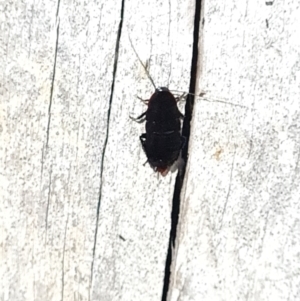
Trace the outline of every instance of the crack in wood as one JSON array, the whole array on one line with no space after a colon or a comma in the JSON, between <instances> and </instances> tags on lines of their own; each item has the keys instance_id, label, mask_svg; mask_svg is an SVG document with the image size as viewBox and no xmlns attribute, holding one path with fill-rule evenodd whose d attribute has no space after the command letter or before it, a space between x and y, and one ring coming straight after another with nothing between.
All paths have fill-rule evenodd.
<instances>
[{"instance_id":1,"label":"crack in wood","mask_svg":"<svg viewBox=\"0 0 300 301\"><path fill-rule=\"evenodd\" d=\"M162 295L162 301L166 301L167 299L168 291L170 283L170 278L172 261L173 249L175 246L176 241L177 227L180 211L180 196L181 192L186 169L186 164L188 156L188 149L190 133L190 122L192 118L193 107L197 76L198 48L199 35L201 12L201 1L197 0L195 2L194 32L193 35L193 48L192 61L191 65L189 94L186 100L185 111L185 116L182 129L182 135L186 138L186 142L184 147L183 147L181 156L184 162L183 166L179 168L176 180L174 189L172 209L171 218L171 226L170 233L168 250L166 259L165 270L165 274Z\"/></svg>"},{"instance_id":2,"label":"crack in wood","mask_svg":"<svg viewBox=\"0 0 300 301\"><path fill-rule=\"evenodd\" d=\"M51 112L53 96L54 86L56 71L57 55L59 36L59 25L60 23L58 13L59 15L60 0L58 0L57 6L56 17L56 39L54 56L53 71L51 83L50 94L50 99L48 109L48 120L46 132L46 151L48 148L49 139L49 135L51 120Z\"/></svg>"},{"instance_id":3,"label":"crack in wood","mask_svg":"<svg viewBox=\"0 0 300 301\"><path fill-rule=\"evenodd\" d=\"M104 158L105 158L107 143L108 143L109 129L111 111L112 101L114 93L114 89L116 74L117 66L118 62L119 50L121 36L123 24L124 12L125 4L125 0L122 0L121 7L120 19L116 42L115 55L113 70L113 74L109 104L107 115L107 123L106 134L102 154L101 158L100 177L99 195L96 214L96 220L94 236L94 241L92 253L91 272L90 282L89 289L89 301L91 298L91 292L93 280L94 271L95 253L96 255L97 240L98 228L100 209L102 195L103 175Z\"/></svg>"}]
</instances>

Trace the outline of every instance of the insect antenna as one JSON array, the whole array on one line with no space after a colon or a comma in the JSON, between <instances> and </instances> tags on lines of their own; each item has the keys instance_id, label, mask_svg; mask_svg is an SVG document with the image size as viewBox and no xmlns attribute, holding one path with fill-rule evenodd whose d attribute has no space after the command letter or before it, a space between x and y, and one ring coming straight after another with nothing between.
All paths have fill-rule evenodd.
<instances>
[{"instance_id":1,"label":"insect antenna","mask_svg":"<svg viewBox=\"0 0 300 301\"><path fill-rule=\"evenodd\" d=\"M141 60L133 44L129 34L128 33L128 37L133 50L134 50L135 53L140 63L143 67L146 73L148 78L151 82L154 88L156 89L156 87L152 78L150 75L150 74L147 69L143 62Z\"/></svg>"},{"instance_id":2,"label":"insect antenna","mask_svg":"<svg viewBox=\"0 0 300 301\"><path fill-rule=\"evenodd\" d=\"M170 90L170 92L181 93L186 95L190 95L195 96L195 94L187 92L186 92L179 90Z\"/></svg>"},{"instance_id":3,"label":"insect antenna","mask_svg":"<svg viewBox=\"0 0 300 301\"><path fill-rule=\"evenodd\" d=\"M207 93L203 92L202 92L198 95L191 93L186 93L182 91L176 90L169 90L172 92L185 93L185 95L190 95L198 97L202 98L200 99L207 102L215 102L219 103L228 104L234 106L248 109L248 107L243 105L238 104L226 101L218 99L209 99L209 97L205 97L203 96Z\"/></svg>"}]
</instances>

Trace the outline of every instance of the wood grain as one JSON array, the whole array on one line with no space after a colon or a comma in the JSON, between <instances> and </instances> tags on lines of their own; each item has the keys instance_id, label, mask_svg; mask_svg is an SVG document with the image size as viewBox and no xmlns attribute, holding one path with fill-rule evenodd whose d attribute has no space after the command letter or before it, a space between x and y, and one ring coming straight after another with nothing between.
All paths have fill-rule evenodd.
<instances>
[{"instance_id":1,"label":"wood grain","mask_svg":"<svg viewBox=\"0 0 300 301\"><path fill-rule=\"evenodd\" d=\"M139 115L146 107L135 96L149 98L154 91L129 42L129 35L143 62L147 63L156 85L168 86L173 89L186 91L188 87L192 52L194 5L191 1L174 2L94 1L43 1L3 1L0 5L0 68L1 72L0 129L1 182L0 187L0 262L0 300L160 300L163 287L165 263L169 240L171 204L176 173L171 173L164 178L158 177L148 165L142 166L146 159L138 141L145 127L131 121L129 115Z\"/></svg>"},{"instance_id":2,"label":"wood grain","mask_svg":"<svg viewBox=\"0 0 300 301\"><path fill-rule=\"evenodd\" d=\"M300 136L299 93L300 82L299 71L299 4L292 1L283 2L235 1L227 2L205 1L202 6L199 72L198 89L207 93L195 103L186 177L182 195L181 211L168 300L298 300L300 295L299 226L300 207L299 202L299 141ZM229 101L235 105L208 101Z\"/></svg>"}]
</instances>

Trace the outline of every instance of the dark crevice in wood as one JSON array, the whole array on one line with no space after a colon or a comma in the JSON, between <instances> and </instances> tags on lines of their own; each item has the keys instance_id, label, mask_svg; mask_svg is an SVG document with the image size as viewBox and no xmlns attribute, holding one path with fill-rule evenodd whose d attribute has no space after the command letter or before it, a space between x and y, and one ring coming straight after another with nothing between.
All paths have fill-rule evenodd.
<instances>
[{"instance_id":1,"label":"dark crevice in wood","mask_svg":"<svg viewBox=\"0 0 300 301\"><path fill-rule=\"evenodd\" d=\"M47 151L49 139L49 135L51 119L51 114L52 102L53 98L54 84L56 72L57 53L58 49L59 33L59 19L58 17L60 4L60 0L58 0L57 6L56 17L56 40L54 58L53 71L51 83L50 93L50 97L48 109L48 120L46 132L46 149Z\"/></svg>"},{"instance_id":2,"label":"dark crevice in wood","mask_svg":"<svg viewBox=\"0 0 300 301\"><path fill-rule=\"evenodd\" d=\"M186 169L186 164L188 157L188 151L190 132L190 124L192 117L193 108L194 104L194 97L196 85L197 73L198 50L199 30L200 26L201 6L201 0L196 0L195 9L194 28L193 47L193 51L191 67L189 93L191 93L187 98L185 108L185 116L182 129L182 135L186 138L186 142L181 155L184 163L181 169L179 169L176 179L173 198L173 203L171 217L171 226L169 242L169 246L167 255L165 269L165 275L162 296L162 301L166 301L168 293L170 282L170 278L172 259L172 252L175 246L176 238L176 234L178 221L180 210L180 197L181 191Z\"/></svg>"},{"instance_id":3,"label":"dark crevice in wood","mask_svg":"<svg viewBox=\"0 0 300 301\"><path fill-rule=\"evenodd\" d=\"M107 115L107 123L106 134L102 153L100 171L100 180L99 195L96 214L96 219L94 235L94 241L92 253L91 272L89 292L89 301L91 296L91 290L93 281L94 267L95 256L97 244L98 225L100 209L102 194L103 176L104 162L106 151L108 141L109 131L110 118L111 114L112 101L114 93L115 80L117 68L119 51L120 42L123 24L124 9L125 5L125 0L122 0L121 5L120 20L119 25L116 42L115 52L115 56L113 68L113 74L109 104Z\"/></svg>"}]
</instances>

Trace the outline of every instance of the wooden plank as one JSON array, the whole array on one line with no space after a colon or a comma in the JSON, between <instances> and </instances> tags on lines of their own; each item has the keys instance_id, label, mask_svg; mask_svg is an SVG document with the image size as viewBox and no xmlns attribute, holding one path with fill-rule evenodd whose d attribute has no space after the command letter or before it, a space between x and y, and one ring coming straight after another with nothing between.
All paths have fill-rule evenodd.
<instances>
[{"instance_id":1,"label":"wooden plank","mask_svg":"<svg viewBox=\"0 0 300 301\"><path fill-rule=\"evenodd\" d=\"M300 5L293 1L280 2L276 1L233 1L229 2L205 1L202 10L202 27L199 46L201 52L198 90L206 92L206 100L224 100L244 106L240 107L227 104L196 101L193 117L192 132L189 149L190 153L183 192L176 247L174 251L169 300L298 300L300 293L300 276L299 243L300 239L299 172L299 151L300 147L299 112L300 81L299 65Z\"/></svg>"},{"instance_id":2,"label":"wooden plank","mask_svg":"<svg viewBox=\"0 0 300 301\"><path fill-rule=\"evenodd\" d=\"M114 1L98 2L66 1L5 2L1 3L0 36L1 95L0 104L0 154L1 158L0 185L0 255L0 300L159 300L162 293L170 227L170 212L176 173L170 173L164 178L158 177L148 165L142 166L146 160L138 138L145 127L131 121L128 115L139 115L146 107L135 96L149 97L154 90L129 43L128 34L142 60L148 62L149 70L157 86L168 86L172 89L186 91L189 83L193 36L194 3L188 1L167 3L160 1L152 2ZM118 54L117 67L114 75L116 54ZM121 31L121 39L118 47L118 35Z\"/></svg>"},{"instance_id":3,"label":"wooden plank","mask_svg":"<svg viewBox=\"0 0 300 301\"><path fill-rule=\"evenodd\" d=\"M101 160L107 128L107 114L112 83L116 41L120 17L120 1L110 1L101 6L97 3L76 1L70 2L31 1L26 4L5 2L1 49L3 63L1 67L3 97L1 101L1 121L2 125L1 142L1 156L3 164L1 186L1 247L1 300L88 300L91 283L91 265L93 253L97 207L99 194Z\"/></svg>"},{"instance_id":4,"label":"wooden plank","mask_svg":"<svg viewBox=\"0 0 300 301\"><path fill-rule=\"evenodd\" d=\"M42 185L43 151L46 141L49 99L50 99L56 39L56 3L42 1L36 8L34 1L28 1L26 5L6 1L1 3L1 42L0 46L1 90L1 141L0 145L1 169L0 208L1 238L1 277L0 300L34 300L37 293L45 300L47 299L42 284L51 275L44 272L50 269L50 265L45 263L46 248L45 243L45 233L46 199L43 195L49 188L44 190Z\"/></svg>"}]
</instances>

